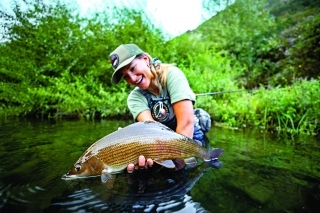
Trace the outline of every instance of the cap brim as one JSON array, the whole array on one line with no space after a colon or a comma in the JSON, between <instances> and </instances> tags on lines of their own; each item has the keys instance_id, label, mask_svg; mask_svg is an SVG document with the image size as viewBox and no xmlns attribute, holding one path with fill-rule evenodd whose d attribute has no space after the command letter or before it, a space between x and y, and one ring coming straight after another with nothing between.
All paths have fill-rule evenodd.
<instances>
[{"instance_id":1,"label":"cap brim","mask_svg":"<svg viewBox=\"0 0 320 213\"><path fill-rule=\"evenodd\" d=\"M112 75L112 81L115 85L116 84L120 81L122 77L121 68L122 68L132 62L136 56L137 55L133 56L127 59L120 64L119 65L115 70L113 74Z\"/></svg>"}]
</instances>

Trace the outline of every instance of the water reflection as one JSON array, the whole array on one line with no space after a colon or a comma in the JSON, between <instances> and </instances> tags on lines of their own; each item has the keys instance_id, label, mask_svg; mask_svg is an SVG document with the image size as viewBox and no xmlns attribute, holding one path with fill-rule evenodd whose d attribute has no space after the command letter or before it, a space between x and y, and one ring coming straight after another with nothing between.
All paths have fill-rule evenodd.
<instances>
[{"instance_id":1,"label":"water reflection","mask_svg":"<svg viewBox=\"0 0 320 213\"><path fill-rule=\"evenodd\" d=\"M52 203L46 212L59 212L63 211L80 212L100 212L168 212L207 212L200 203L194 202L191 197L187 194L209 166L204 164L196 168L190 169L184 169L174 172L167 169L163 169L159 166L154 165L151 169L137 171L132 174L123 174L117 175L114 186L110 189L100 182L100 178L76 179L77 180L66 181L68 188L63 195L53 199ZM141 191L141 182L144 182L143 191ZM215 164L220 167L219 161Z\"/></svg>"},{"instance_id":2,"label":"water reflection","mask_svg":"<svg viewBox=\"0 0 320 213\"><path fill-rule=\"evenodd\" d=\"M114 186L111 190L102 185L99 178L87 179L68 183L60 178L79 157L92 143L121 126L128 125L131 121L45 121L17 120L0 121L0 212L175 212L307 212L317 212L320 208L320 147L318 138L303 136L288 137L276 134L268 134L252 131L233 131L214 128L210 131L208 136L212 143L212 147L223 148L225 152L220 159L223 163L222 169L199 167L176 176L169 174L163 179L159 178L155 172L152 180L153 184L149 185L144 189L144 193L137 193L137 185L130 185L126 174L118 175Z\"/></svg>"}]
</instances>

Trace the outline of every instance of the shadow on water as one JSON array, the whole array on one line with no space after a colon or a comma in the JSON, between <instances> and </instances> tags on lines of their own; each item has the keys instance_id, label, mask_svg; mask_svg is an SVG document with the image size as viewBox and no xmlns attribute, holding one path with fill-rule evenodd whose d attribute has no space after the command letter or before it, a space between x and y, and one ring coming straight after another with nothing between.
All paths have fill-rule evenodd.
<instances>
[{"instance_id":1,"label":"shadow on water","mask_svg":"<svg viewBox=\"0 0 320 213\"><path fill-rule=\"evenodd\" d=\"M127 126L131 121L44 121L21 120L12 120L0 121L0 212L136 212L235 212L258 213L277 212L308 213L318 212L320 208L320 148L319 139L311 136L295 136L295 137L251 131L233 131L214 128L208 134L212 147L224 148L224 153L220 159L224 165L219 169L207 168L206 164L187 170L176 172L160 169L155 166L145 172L139 170L132 175L124 173L117 175L116 180L112 189L107 188L98 177L73 181L65 181L60 178L92 143L121 126ZM141 183L141 179L146 181Z\"/></svg>"}]
</instances>

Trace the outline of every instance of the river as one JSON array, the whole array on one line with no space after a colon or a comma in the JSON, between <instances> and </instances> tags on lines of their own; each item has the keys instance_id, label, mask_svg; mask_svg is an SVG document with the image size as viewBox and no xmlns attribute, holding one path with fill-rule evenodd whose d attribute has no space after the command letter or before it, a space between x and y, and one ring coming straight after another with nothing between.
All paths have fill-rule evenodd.
<instances>
[{"instance_id":1,"label":"river","mask_svg":"<svg viewBox=\"0 0 320 213\"><path fill-rule=\"evenodd\" d=\"M109 188L102 184L99 178L92 178L66 181L61 178L90 145L102 137L133 122L126 120L101 120L97 121L53 120L34 120L17 118L0 120L0 212L189 212L256 212L318 212L320 208L320 145L319 138L312 136L294 136L249 130L236 131L213 127L208 134L212 147L223 148L224 152L220 159L221 167L212 168L202 164L195 168L186 169L176 172L152 171L152 181L143 192L137 191L135 185L130 178L147 174L138 170L133 177L124 172L117 175L114 186Z\"/></svg>"}]
</instances>

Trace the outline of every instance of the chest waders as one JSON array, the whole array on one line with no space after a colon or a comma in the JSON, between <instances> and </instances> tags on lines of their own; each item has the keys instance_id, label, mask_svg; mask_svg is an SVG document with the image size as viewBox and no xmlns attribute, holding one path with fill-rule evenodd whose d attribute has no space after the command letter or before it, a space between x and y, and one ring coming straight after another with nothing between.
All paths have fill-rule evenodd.
<instances>
[{"instance_id":1,"label":"chest waders","mask_svg":"<svg viewBox=\"0 0 320 213\"><path fill-rule=\"evenodd\" d=\"M174 114L173 108L170 102L170 97L166 89L164 88L163 87L163 92L164 96L162 97L157 98L153 97L151 93L147 91L139 89L139 91L142 95L146 97L148 104L148 106L150 109L153 119L167 126L173 130L176 131L177 123L176 118Z\"/></svg>"},{"instance_id":2,"label":"chest waders","mask_svg":"<svg viewBox=\"0 0 320 213\"><path fill-rule=\"evenodd\" d=\"M166 89L164 87L163 89L165 96L157 98L152 97L151 93L147 91L139 89L139 91L142 95L146 97L153 119L167 126L176 132L177 123L176 118L174 114L173 108L170 102L170 97ZM193 139L198 142L198 144L204 147L209 147L209 141L205 134L211 127L211 122L210 115L202 109L198 108L194 110L194 122L195 120L194 126Z\"/></svg>"}]
</instances>

